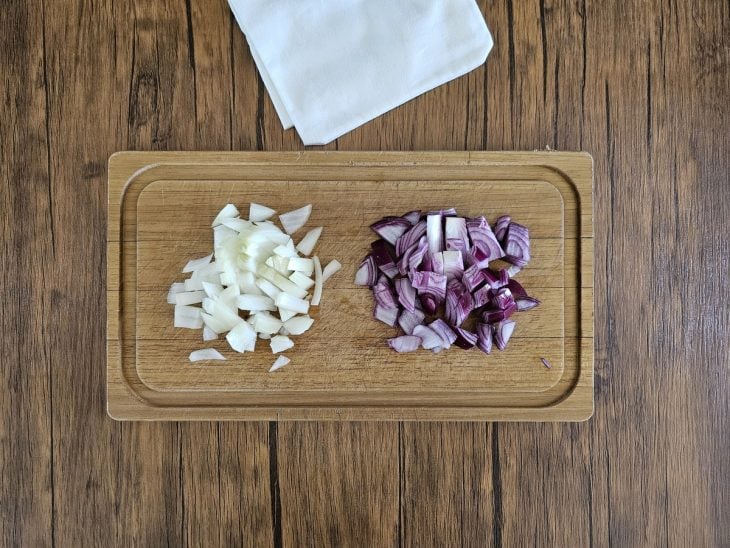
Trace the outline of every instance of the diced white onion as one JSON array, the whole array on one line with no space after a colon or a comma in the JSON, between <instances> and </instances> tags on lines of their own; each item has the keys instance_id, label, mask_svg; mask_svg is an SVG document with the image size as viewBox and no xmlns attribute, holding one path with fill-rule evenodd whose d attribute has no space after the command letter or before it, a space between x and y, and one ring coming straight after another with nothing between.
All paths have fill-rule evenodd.
<instances>
[{"instance_id":1,"label":"diced white onion","mask_svg":"<svg viewBox=\"0 0 730 548\"><path fill-rule=\"evenodd\" d=\"M275 334L281 329L282 324L281 320L267 313L256 313L252 321L252 324L255 330L260 333Z\"/></svg>"},{"instance_id":2,"label":"diced white onion","mask_svg":"<svg viewBox=\"0 0 730 548\"><path fill-rule=\"evenodd\" d=\"M174 309L174 327L178 327L194 329L200 329L203 325L203 321L201 316L202 310L199 308L186 305L176 305Z\"/></svg>"},{"instance_id":3,"label":"diced white onion","mask_svg":"<svg viewBox=\"0 0 730 548\"><path fill-rule=\"evenodd\" d=\"M296 247L297 250L304 255L309 256L312 252L322 232L323 227L318 227L311 230L304 236L300 242Z\"/></svg>"},{"instance_id":4,"label":"diced white onion","mask_svg":"<svg viewBox=\"0 0 730 548\"><path fill-rule=\"evenodd\" d=\"M306 290L310 289L315 283L315 282L300 272L293 272L289 277L290 280L300 287Z\"/></svg>"},{"instance_id":5,"label":"diced white onion","mask_svg":"<svg viewBox=\"0 0 730 548\"><path fill-rule=\"evenodd\" d=\"M311 317L307 316L297 316L292 318L291 318L284 322L284 326L288 332L292 335L300 335L310 329L314 321Z\"/></svg>"},{"instance_id":6,"label":"diced white onion","mask_svg":"<svg viewBox=\"0 0 730 548\"><path fill-rule=\"evenodd\" d=\"M264 221L268 219L276 213L275 210L260 204L254 203L250 203L249 218L250 221Z\"/></svg>"},{"instance_id":7,"label":"diced white onion","mask_svg":"<svg viewBox=\"0 0 730 548\"><path fill-rule=\"evenodd\" d=\"M218 338L218 334L209 327L206 325L204 325L203 330L203 340L207 342L208 341L215 340Z\"/></svg>"},{"instance_id":8,"label":"diced white onion","mask_svg":"<svg viewBox=\"0 0 730 548\"><path fill-rule=\"evenodd\" d=\"M269 281L281 290L299 298L303 298L307 295L307 291L299 287L290 280L266 265L258 265L257 274L263 278Z\"/></svg>"},{"instance_id":9,"label":"diced white onion","mask_svg":"<svg viewBox=\"0 0 730 548\"><path fill-rule=\"evenodd\" d=\"M256 282L256 286L266 295L272 299L275 299L280 292L282 291L267 280L263 279L258 279Z\"/></svg>"},{"instance_id":10,"label":"diced white onion","mask_svg":"<svg viewBox=\"0 0 730 548\"><path fill-rule=\"evenodd\" d=\"M298 253L294 245L293 240L289 239L286 245L278 245L275 249L274 247L273 253L279 256L288 258L293 257L298 257Z\"/></svg>"},{"instance_id":11,"label":"diced white onion","mask_svg":"<svg viewBox=\"0 0 730 548\"><path fill-rule=\"evenodd\" d=\"M281 368L290 363L290 359L285 356L281 355L274 361L274 362L270 369L269 368L269 372L272 372L277 370Z\"/></svg>"},{"instance_id":12,"label":"diced white onion","mask_svg":"<svg viewBox=\"0 0 730 548\"><path fill-rule=\"evenodd\" d=\"M246 351L253 352L255 349L257 334L253 327L248 322L242 321L231 330L226 336L226 338L232 348L238 352L242 353Z\"/></svg>"},{"instance_id":13,"label":"diced white onion","mask_svg":"<svg viewBox=\"0 0 730 548\"><path fill-rule=\"evenodd\" d=\"M280 215L279 219L285 231L290 235L294 233L304 226L310 217L312 210L312 205L310 204L300 208Z\"/></svg>"},{"instance_id":14,"label":"diced white onion","mask_svg":"<svg viewBox=\"0 0 730 548\"><path fill-rule=\"evenodd\" d=\"M255 295L245 294L239 296L237 299L237 305L239 309L250 311L275 311L276 307L273 300L269 297L264 295Z\"/></svg>"},{"instance_id":15,"label":"diced white onion","mask_svg":"<svg viewBox=\"0 0 730 548\"><path fill-rule=\"evenodd\" d=\"M223 286L217 283L211 282L207 282L203 281L202 284L203 289L207 297L212 298L217 297L223 290Z\"/></svg>"},{"instance_id":16,"label":"diced white onion","mask_svg":"<svg viewBox=\"0 0 730 548\"><path fill-rule=\"evenodd\" d=\"M216 227L222 223L223 219L230 218L238 217L239 215L238 209L232 204L227 204L218 214L215 218L211 226Z\"/></svg>"},{"instance_id":17,"label":"diced white onion","mask_svg":"<svg viewBox=\"0 0 730 548\"><path fill-rule=\"evenodd\" d=\"M290 310L279 308L278 310L281 321L284 322L296 316L296 312L294 312Z\"/></svg>"},{"instance_id":18,"label":"diced white onion","mask_svg":"<svg viewBox=\"0 0 730 548\"><path fill-rule=\"evenodd\" d=\"M271 338L270 342L270 346L272 350L272 353L276 354L287 350L293 347L294 343L288 336L278 335Z\"/></svg>"},{"instance_id":19,"label":"diced white onion","mask_svg":"<svg viewBox=\"0 0 730 548\"><path fill-rule=\"evenodd\" d=\"M189 260L183 269L183 273L188 273L193 272L209 264L213 257L213 253L206 256L198 259Z\"/></svg>"},{"instance_id":20,"label":"diced white onion","mask_svg":"<svg viewBox=\"0 0 730 548\"><path fill-rule=\"evenodd\" d=\"M315 272L315 284L311 302L312 306L318 306L320 303L322 292L323 283L322 276L322 271L321 264L318 257L314 255L313 259Z\"/></svg>"},{"instance_id":21,"label":"diced white onion","mask_svg":"<svg viewBox=\"0 0 730 548\"><path fill-rule=\"evenodd\" d=\"M189 278L184 281L184 291L195 291L202 290L203 288L202 284L204 280L199 278Z\"/></svg>"},{"instance_id":22,"label":"diced white onion","mask_svg":"<svg viewBox=\"0 0 730 548\"><path fill-rule=\"evenodd\" d=\"M167 304L176 304L175 295L178 293L185 291L185 284L182 282L174 282L171 286L168 292L167 299Z\"/></svg>"},{"instance_id":23,"label":"diced white onion","mask_svg":"<svg viewBox=\"0 0 730 548\"><path fill-rule=\"evenodd\" d=\"M190 292L183 292L175 294L175 304L180 305L186 305L197 304L202 303L203 298L205 297L205 291L192 291Z\"/></svg>"},{"instance_id":24,"label":"diced white onion","mask_svg":"<svg viewBox=\"0 0 730 548\"><path fill-rule=\"evenodd\" d=\"M275 303L277 307L287 309L298 313L305 314L309 311L309 302L303 299L294 296L286 292L282 292L276 297Z\"/></svg>"},{"instance_id":25,"label":"diced white onion","mask_svg":"<svg viewBox=\"0 0 730 548\"><path fill-rule=\"evenodd\" d=\"M340 262L336 260L333 260L324 267L322 274L322 283L326 282L330 277L340 270L342 266Z\"/></svg>"},{"instance_id":26,"label":"diced white onion","mask_svg":"<svg viewBox=\"0 0 730 548\"><path fill-rule=\"evenodd\" d=\"M312 275L314 267L312 259L306 258L296 257L298 258L289 258L287 267L289 270L296 271L300 272L306 275Z\"/></svg>"},{"instance_id":27,"label":"diced white onion","mask_svg":"<svg viewBox=\"0 0 730 548\"><path fill-rule=\"evenodd\" d=\"M226 360L226 358L222 355L215 349L210 348L208 349L203 349L194 351L190 353L189 357L189 361L194 362L208 360Z\"/></svg>"}]
</instances>

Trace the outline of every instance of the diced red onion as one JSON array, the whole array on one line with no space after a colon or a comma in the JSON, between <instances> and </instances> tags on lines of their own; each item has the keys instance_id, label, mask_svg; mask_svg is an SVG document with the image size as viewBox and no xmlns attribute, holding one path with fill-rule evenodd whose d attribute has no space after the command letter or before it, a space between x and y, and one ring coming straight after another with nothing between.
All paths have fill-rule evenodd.
<instances>
[{"instance_id":1,"label":"diced red onion","mask_svg":"<svg viewBox=\"0 0 730 548\"><path fill-rule=\"evenodd\" d=\"M378 269L372 256L373 255L368 255L360 265L356 273L355 280L355 285L368 286L373 286L377 283L378 275Z\"/></svg>"},{"instance_id":2,"label":"diced red onion","mask_svg":"<svg viewBox=\"0 0 730 548\"><path fill-rule=\"evenodd\" d=\"M408 220L401 217L386 217L370 225L370 228L384 240L393 245L395 245L397 241L406 231L411 229L412 225Z\"/></svg>"},{"instance_id":3,"label":"diced red onion","mask_svg":"<svg viewBox=\"0 0 730 548\"><path fill-rule=\"evenodd\" d=\"M397 256L400 257L404 254L407 249L417 244L421 238L425 236L427 232L427 222L424 220L418 222L398 239L395 247Z\"/></svg>"},{"instance_id":4,"label":"diced red onion","mask_svg":"<svg viewBox=\"0 0 730 548\"><path fill-rule=\"evenodd\" d=\"M418 350L422 343L422 339L420 337L412 335L405 335L388 339L389 347L400 353L411 352Z\"/></svg>"},{"instance_id":5,"label":"diced red onion","mask_svg":"<svg viewBox=\"0 0 730 548\"><path fill-rule=\"evenodd\" d=\"M465 287L472 293L482 285L486 281L486 277L484 271L480 269L477 265L473 265L464 270L461 280Z\"/></svg>"},{"instance_id":6,"label":"diced red onion","mask_svg":"<svg viewBox=\"0 0 730 548\"><path fill-rule=\"evenodd\" d=\"M371 254L378 268L390 278L394 277L398 274L398 270L393 258L391 251L391 247L383 240L377 240L371 244L372 253Z\"/></svg>"},{"instance_id":7,"label":"diced red onion","mask_svg":"<svg viewBox=\"0 0 730 548\"><path fill-rule=\"evenodd\" d=\"M394 308L390 309L382 307L376 303L373 314L374 318L392 327L396 324L398 317L399 310L397 306Z\"/></svg>"},{"instance_id":8,"label":"diced red onion","mask_svg":"<svg viewBox=\"0 0 730 548\"><path fill-rule=\"evenodd\" d=\"M487 284L473 293L472 297L473 297L474 308L479 308L489 303L492 297L493 291Z\"/></svg>"},{"instance_id":9,"label":"diced red onion","mask_svg":"<svg viewBox=\"0 0 730 548\"><path fill-rule=\"evenodd\" d=\"M446 287L447 281L445 276L433 272L423 271L415 271L411 273L411 280L413 287L417 290L426 311L430 313L435 312L436 308L443 302L446 296Z\"/></svg>"},{"instance_id":10,"label":"diced red onion","mask_svg":"<svg viewBox=\"0 0 730 548\"><path fill-rule=\"evenodd\" d=\"M518 274L522 269L524 267L514 265L510 265L508 269L507 268L507 272L510 278L512 278Z\"/></svg>"},{"instance_id":11,"label":"diced red onion","mask_svg":"<svg viewBox=\"0 0 730 548\"><path fill-rule=\"evenodd\" d=\"M517 311L524 311L532 309L536 307L540 304L540 300L528 296L524 296L526 297L521 297L515 300L516 307Z\"/></svg>"},{"instance_id":12,"label":"diced red onion","mask_svg":"<svg viewBox=\"0 0 730 548\"><path fill-rule=\"evenodd\" d=\"M515 301L511 292L508 288L504 287L494 293L492 300L495 306L501 310L504 310L511 305L515 304Z\"/></svg>"},{"instance_id":13,"label":"diced red onion","mask_svg":"<svg viewBox=\"0 0 730 548\"><path fill-rule=\"evenodd\" d=\"M517 307L515 303L510 303L504 310L500 309L489 308L482 313L482 319L487 323L491 324L498 323L505 320L510 318L515 311L517 311Z\"/></svg>"},{"instance_id":14,"label":"diced red onion","mask_svg":"<svg viewBox=\"0 0 730 548\"><path fill-rule=\"evenodd\" d=\"M415 308L416 298L416 291L413 287L409 278L405 277L403 278L395 279L395 287L398 297L398 301L406 311L413 312L417 309Z\"/></svg>"},{"instance_id":15,"label":"diced red onion","mask_svg":"<svg viewBox=\"0 0 730 548\"><path fill-rule=\"evenodd\" d=\"M527 293L521 284L515 280L510 279L507 284L506 287L511 291L512 295L516 298L527 297Z\"/></svg>"},{"instance_id":16,"label":"diced red onion","mask_svg":"<svg viewBox=\"0 0 730 548\"><path fill-rule=\"evenodd\" d=\"M422 338L422 345L424 349L433 349L442 345L442 340L439 334L427 326L419 325L414 328L413 335Z\"/></svg>"},{"instance_id":17,"label":"diced red onion","mask_svg":"<svg viewBox=\"0 0 730 548\"><path fill-rule=\"evenodd\" d=\"M376 303L383 308L388 309L398 308L397 299L394 291L389 280L385 276L381 275L378 280L377 284L373 288L373 292Z\"/></svg>"},{"instance_id":18,"label":"diced red onion","mask_svg":"<svg viewBox=\"0 0 730 548\"><path fill-rule=\"evenodd\" d=\"M476 328L477 334L477 341L476 346L483 352L487 354L491 354L492 346L493 334L491 326L483 323L479 323Z\"/></svg>"},{"instance_id":19,"label":"diced red onion","mask_svg":"<svg viewBox=\"0 0 730 548\"><path fill-rule=\"evenodd\" d=\"M477 335L470 331L464 329L460 327L455 327L453 329L457 336L454 344L459 347L466 350L473 348L477 342Z\"/></svg>"},{"instance_id":20,"label":"diced red onion","mask_svg":"<svg viewBox=\"0 0 730 548\"><path fill-rule=\"evenodd\" d=\"M493 330L494 342L499 350L504 350L515 329L516 323L512 320L506 320L493 326Z\"/></svg>"},{"instance_id":21,"label":"diced red onion","mask_svg":"<svg viewBox=\"0 0 730 548\"><path fill-rule=\"evenodd\" d=\"M462 252L458 250L451 250L449 251L443 251L441 254L444 274L446 275L447 281L455 278L460 280L464 271L464 266L462 258Z\"/></svg>"},{"instance_id":22,"label":"diced red onion","mask_svg":"<svg viewBox=\"0 0 730 548\"><path fill-rule=\"evenodd\" d=\"M429 251L432 255L443 251L443 238L442 215L436 213L427 215L427 231L428 247Z\"/></svg>"},{"instance_id":23,"label":"diced red onion","mask_svg":"<svg viewBox=\"0 0 730 548\"><path fill-rule=\"evenodd\" d=\"M446 299L445 316L450 325L459 327L474 308L474 304L472 296L458 280L454 279L448 283L446 293Z\"/></svg>"},{"instance_id":24,"label":"diced red onion","mask_svg":"<svg viewBox=\"0 0 730 548\"><path fill-rule=\"evenodd\" d=\"M445 242L446 250L458 250L464 252L468 251L470 247L468 233L466 227L466 219L459 217L446 217L445 222Z\"/></svg>"},{"instance_id":25,"label":"diced red onion","mask_svg":"<svg viewBox=\"0 0 730 548\"><path fill-rule=\"evenodd\" d=\"M529 262L530 258L529 230L524 226L511 221L507 230L505 237L505 253L504 257L506 261L520 267L524 267Z\"/></svg>"},{"instance_id":26,"label":"diced red onion","mask_svg":"<svg viewBox=\"0 0 730 548\"><path fill-rule=\"evenodd\" d=\"M444 261L443 252L436 253L432 253L429 251L426 255L424 263L424 269L438 274L445 275L445 268Z\"/></svg>"},{"instance_id":27,"label":"diced red onion","mask_svg":"<svg viewBox=\"0 0 730 548\"><path fill-rule=\"evenodd\" d=\"M552 369L552 366L548 360L543 357L542 359L541 357L541 361L546 368L551 369Z\"/></svg>"},{"instance_id":28,"label":"diced red onion","mask_svg":"<svg viewBox=\"0 0 730 548\"><path fill-rule=\"evenodd\" d=\"M401 328L407 334L412 334L415 327L422 324L425 318L424 313L420 310L417 309L412 312L404 309L398 318L398 323Z\"/></svg>"},{"instance_id":29,"label":"diced red onion","mask_svg":"<svg viewBox=\"0 0 730 548\"><path fill-rule=\"evenodd\" d=\"M418 243L418 245L409 258L408 266L411 271L415 271L421 264L428 252L428 244L426 236L423 236Z\"/></svg>"},{"instance_id":30,"label":"diced red onion","mask_svg":"<svg viewBox=\"0 0 730 548\"><path fill-rule=\"evenodd\" d=\"M457 340L457 335L442 319L438 318L431 323L428 327L435 332L441 337L442 342L440 346L445 349L447 349Z\"/></svg>"},{"instance_id":31,"label":"diced red onion","mask_svg":"<svg viewBox=\"0 0 730 548\"><path fill-rule=\"evenodd\" d=\"M414 210L408 212L402 216L402 217L407 220L412 224L410 225L415 225L419 222L421 214L421 210Z\"/></svg>"},{"instance_id":32,"label":"diced red onion","mask_svg":"<svg viewBox=\"0 0 730 548\"><path fill-rule=\"evenodd\" d=\"M506 215L499 217L494 224L493 231L496 237L500 244L504 244L504 238L508 227L511 221L511 217Z\"/></svg>"},{"instance_id":33,"label":"diced red onion","mask_svg":"<svg viewBox=\"0 0 730 548\"><path fill-rule=\"evenodd\" d=\"M504 252L501 247L485 218L482 216L466 221L467 230L472 244L470 252L476 265L477 264L482 268L488 267L489 262L504 256Z\"/></svg>"}]
</instances>

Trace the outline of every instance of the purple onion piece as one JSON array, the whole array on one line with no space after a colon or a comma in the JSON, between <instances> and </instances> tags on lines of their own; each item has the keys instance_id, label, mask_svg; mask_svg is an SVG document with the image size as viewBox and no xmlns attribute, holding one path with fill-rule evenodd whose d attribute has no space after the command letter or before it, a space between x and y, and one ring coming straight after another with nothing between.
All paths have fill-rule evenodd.
<instances>
[{"instance_id":1,"label":"purple onion piece","mask_svg":"<svg viewBox=\"0 0 730 548\"><path fill-rule=\"evenodd\" d=\"M417 209L413 209L415 210L407 212L402 215L403 218L414 226L421 220L421 212Z\"/></svg>"},{"instance_id":2,"label":"purple onion piece","mask_svg":"<svg viewBox=\"0 0 730 548\"><path fill-rule=\"evenodd\" d=\"M412 352L418 350L422 342L421 338L413 335L405 335L388 339L389 347L399 353Z\"/></svg>"},{"instance_id":3,"label":"purple onion piece","mask_svg":"<svg viewBox=\"0 0 730 548\"><path fill-rule=\"evenodd\" d=\"M383 240L378 240L371 243L372 254L371 254L375 262L379 269L390 278L394 278L398 273L398 269L394 261L390 245Z\"/></svg>"},{"instance_id":4,"label":"purple onion piece","mask_svg":"<svg viewBox=\"0 0 730 548\"><path fill-rule=\"evenodd\" d=\"M395 245L398 239L408 230L413 226L408 220L401 217L394 217L386 217L370 225L370 228L380 237L392 245Z\"/></svg>"},{"instance_id":5,"label":"purple onion piece","mask_svg":"<svg viewBox=\"0 0 730 548\"><path fill-rule=\"evenodd\" d=\"M433 272L443 275L445 275L444 261L443 252L436 253L432 253L429 251L426 255L424 262L424 269Z\"/></svg>"},{"instance_id":6,"label":"purple onion piece","mask_svg":"<svg viewBox=\"0 0 730 548\"><path fill-rule=\"evenodd\" d=\"M482 351L487 354L491 354L492 346L493 335L491 326L483 323L478 323L476 329L477 337L477 341L476 346Z\"/></svg>"},{"instance_id":7,"label":"purple onion piece","mask_svg":"<svg viewBox=\"0 0 730 548\"><path fill-rule=\"evenodd\" d=\"M397 298L389 280L385 276L381 275L377 283L373 288L373 294L376 302L381 308L389 309L398 308Z\"/></svg>"},{"instance_id":8,"label":"purple onion piece","mask_svg":"<svg viewBox=\"0 0 730 548\"><path fill-rule=\"evenodd\" d=\"M512 320L506 320L493 326L493 330L494 342L499 350L504 350L515 329L516 323Z\"/></svg>"},{"instance_id":9,"label":"purple onion piece","mask_svg":"<svg viewBox=\"0 0 730 548\"><path fill-rule=\"evenodd\" d=\"M541 361L546 368L551 369L552 369L552 365L550 363L546 358L542 357L541 360Z\"/></svg>"},{"instance_id":10,"label":"purple onion piece","mask_svg":"<svg viewBox=\"0 0 730 548\"><path fill-rule=\"evenodd\" d=\"M435 312L436 308L443 302L446 296L446 288L447 282L445 276L433 272L423 271L411 271L411 282L413 286L418 292L425 310L430 313Z\"/></svg>"},{"instance_id":11,"label":"purple onion piece","mask_svg":"<svg viewBox=\"0 0 730 548\"><path fill-rule=\"evenodd\" d=\"M425 316L422 311L417 309L412 312L405 310L401 313L398 319L398 323L401 328L406 334L411 335L415 327L422 324L425 318Z\"/></svg>"},{"instance_id":12,"label":"purple onion piece","mask_svg":"<svg viewBox=\"0 0 730 548\"><path fill-rule=\"evenodd\" d=\"M500 283L500 279L498 275L494 273L491 269L486 268L482 270L487 283L490 287L495 290L501 287Z\"/></svg>"},{"instance_id":13,"label":"purple onion piece","mask_svg":"<svg viewBox=\"0 0 730 548\"><path fill-rule=\"evenodd\" d=\"M438 318L431 323L428 327L435 332L441 337L442 341L441 345L443 349L448 349L456 340L457 336L454 332L442 319Z\"/></svg>"},{"instance_id":14,"label":"purple onion piece","mask_svg":"<svg viewBox=\"0 0 730 548\"><path fill-rule=\"evenodd\" d=\"M494 224L493 231L496 237L500 244L504 244L504 238L508 227L511 221L511 217L506 215L505 215L498 218Z\"/></svg>"},{"instance_id":15,"label":"purple onion piece","mask_svg":"<svg viewBox=\"0 0 730 548\"><path fill-rule=\"evenodd\" d=\"M504 258L507 262L520 267L524 267L529 262L530 258L529 230L524 226L514 222L511 222L507 230L505 237L504 249L505 253Z\"/></svg>"},{"instance_id":16,"label":"purple onion piece","mask_svg":"<svg viewBox=\"0 0 730 548\"><path fill-rule=\"evenodd\" d=\"M410 312L414 312L416 310L415 306L416 300L416 291L408 278L400 278L395 281L395 286L398 297L398 302L402 305L404 309Z\"/></svg>"},{"instance_id":17,"label":"purple onion piece","mask_svg":"<svg viewBox=\"0 0 730 548\"><path fill-rule=\"evenodd\" d=\"M445 274L448 281L452 279L461 279L464 271L464 268L461 251L457 250L452 250L448 251L441 252L444 275Z\"/></svg>"},{"instance_id":18,"label":"purple onion piece","mask_svg":"<svg viewBox=\"0 0 730 548\"><path fill-rule=\"evenodd\" d=\"M431 349L442 346L442 340L440 336L434 331L428 327L423 325L420 325L413 329L413 335L422 338L422 347L425 349Z\"/></svg>"},{"instance_id":19,"label":"purple onion piece","mask_svg":"<svg viewBox=\"0 0 730 548\"><path fill-rule=\"evenodd\" d=\"M515 301L511 292L508 288L504 287L495 292L492 298L492 302L499 310L504 310L511 305L515 304Z\"/></svg>"},{"instance_id":20,"label":"purple onion piece","mask_svg":"<svg viewBox=\"0 0 730 548\"><path fill-rule=\"evenodd\" d=\"M512 278L518 274L522 269L524 267L513 265L511 265L507 270L507 272L510 278Z\"/></svg>"},{"instance_id":21,"label":"purple onion piece","mask_svg":"<svg viewBox=\"0 0 730 548\"><path fill-rule=\"evenodd\" d=\"M429 214L427 217L427 232L428 248L431 255L442 252L444 247L443 240L442 214Z\"/></svg>"},{"instance_id":22,"label":"purple onion piece","mask_svg":"<svg viewBox=\"0 0 730 548\"><path fill-rule=\"evenodd\" d=\"M431 351L436 354L437 353L441 352L442 349L443 351L443 347L438 346L433 348L432 347Z\"/></svg>"},{"instance_id":23,"label":"purple onion piece","mask_svg":"<svg viewBox=\"0 0 730 548\"><path fill-rule=\"evenodd\" d=\"M480 287L487 279L484 272L476 265L472 265L465 269L461 278L461 280L465 287L472 293Z\"/></svg>"},{"instance_id":24,"label":"purple onion piece","mask_svg":"<svg viewBox=\"0 0 730 548\"><path fill-rule=\"evenodd\" d=\"M510 279L506 286L510 290L512 294L516 298L528 297L527 293L521 284L515 280Z\"/></svg>"},{"instance_id":25,"label":"purple onion piece","mask_svg":"<svg viewBox=\"0 0 730 548\"><path fill-rule=\"evenodd\" d=\"M540 304L540 300L528 296L518 298L515 302L517 311L524 311L532 309L536 307Z\"/></svg>"},{"instance_id":26,"label":"purple onion piece","mask_svg":"<svg viewBox=\"0 0 730 548\"><path fill-rule=\"evenodd\" d=\"M407 249L417 244L422 237L426 235L427 229L427 225L426 221L420 221L406 232L397 240L395 248L397 256L400 257L404 254Z\"/></svg>"},{"instance_id":27,"label":"purple onion piece","mask_svg":"<svg viewBox=\"0 0 730 548\"><path fill-rule=\"evenodd\" d=\"M460 282L454 279L448 283L446 291L446 298L445 317L449 324L456 327L460 326L468 316L474 308L474 304L472 296Z\"/></svg>"},{"instance_id":28,"label":"purple onion piece","mask_svg":"<svg viewBox=\"0 0 730 548\"><path fill-rule=\"evenodd\" d=\"M470 331L464 329L460 327L455 327L454 330L457 336L454 344L459 347L466 350L473 348L477 342L477 335Z\"/></svg>"},{"instance_id":29,"label":"purple onion piece","mask_svg":"<svg viewBox=\"0 0 730 548\"><path fill-rule=\"evenodd\" d=\"M513 313L517 311L517 307L515 303L511 303L503 310L501 309L489 308L482 313L482 318L484 322L491 324L499 323L510 318Z\"/></svg>"},{"instance_id":30,"label":"purple onion piece","mask_svg":"<svg viewBox=\"0 0 730 548\"><path fill-rule=\"evenodd\" d=\"M472 296L473 300L474 308L479 308L489 303L492 299L493 291L490 287L486 285L474 292Z\"/></svg>"},{"instance_id":31,"label":"purple onion piece","mask_svg":"<svg viewBox=\"0 0 730 548\"><path fill-rule=\"evenodd\" d=\"M466 219L459 217L446 217L445 222L445 242L446 250L458 250L464 252L468 251L470 248L469 238L466 226Z\"/></svg>"},{"instance_id":32,"label":"purple onion piece","mask_svg":"<svg viewBox=\"0 0 730 548\"><path fill-rule=\"evenodd\" d=\"M398 307L391 309L385 308L380 306L376 303L373 314L374 318L392 327L396 324L398 318L399 312Z\"/></svg>"},{"instance_id":33,"label":"purple onion piece","mask_svg":"<svg viewBox=\"0 0 730 548\"><path fill-rule=\"evenodd\" d=\"M488 266L489 262L504 256L504 252L501 247L485 218L482 216L477 218L466 220L467 229L472 245L470 251L475 263L484 268Z\"/></svg>"},{"instance_id":34,"label":"purple onion piece","mask_svg":"<svg viewBox=\"0 0 730 548\"><path fill-rule=\"evenodd\" d=\"M376 284L378 277L378 269L372 256L368 255L362 262L358 268L355 278L355 284L363 286L373 286Z\"/></svg>"}]
</instances>

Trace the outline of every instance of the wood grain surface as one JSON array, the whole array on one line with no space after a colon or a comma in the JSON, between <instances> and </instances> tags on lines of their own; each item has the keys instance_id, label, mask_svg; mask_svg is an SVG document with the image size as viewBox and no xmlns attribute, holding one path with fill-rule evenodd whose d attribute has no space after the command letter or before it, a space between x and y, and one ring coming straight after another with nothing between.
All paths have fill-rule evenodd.
<instances>
[{"instance_id":1,"label":"wood grain surface","mask_svg":"<svg viewBox=\"0 0 730 548\"><path fill-rule=\"evenodd\" d=\"M595 159L596 411L590 422L577 424L435 423L116 423L105 415L106 159L116 150L300 150L302 146L294 131L283 131L224 0L73 0L65 2L6 0L0 10L0 296L0 543L6 546L435 546L729 546L729 441L730 286L729 193L730 5L724 1L479 0L496 42L486 65L375 120L320 150L587 150Z\"/></svg>"},{"instance_id":2,"label":"wood grain surface","mask_svg":"<svg viewBox=\"0 0 730 548\"><path fill-rule=\"evenodd\" d=\"M593 288L592 159L584 153L550 152L385 152L371 153L330 151L295 153L119 152L110 158L107 272L107 411L116 419L217 420L227 419L436 420L586 420L593 412ZM354 284L355 271L374 238L369 224L385 215L401 214L417 206L425 211L441 209L445 203L468 217L483 215L492 220L508 211L514 220L530 227L532 261L524 271L542 273L519 277L543 305L521 316L508 350L486 356L480 352L394 354L384 341L396 331L372 319L372 295ZM292 365L279 374L268 373L273 358L268 345L261 340L255 352L242 356L231 351L225 338L203 345L200 330L174 329L166 296L169 285L186 277L180 271L190 258L208 254L213 241L210 223L225 202L239 205L243 213L249 202L265 203L283 213L310 203L314 209L303 231L318 226L324 227L315 252L326 262L337 256L344 268L327 285L322 304L309 310L317 326L296 339ZM218 348L227 361L190 364L188 355L203 346ZM544 368L541 358L550 360L552 368Z\"/></svg>"}]
</instances>

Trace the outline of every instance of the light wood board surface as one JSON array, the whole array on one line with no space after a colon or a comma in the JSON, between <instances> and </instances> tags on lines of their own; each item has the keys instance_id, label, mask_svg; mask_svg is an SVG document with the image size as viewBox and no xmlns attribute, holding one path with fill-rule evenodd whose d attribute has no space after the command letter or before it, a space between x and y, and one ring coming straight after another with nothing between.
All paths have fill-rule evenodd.
<instances>
[{"instance_id":1,"label":"light wood board surface","mask_svg":"<svg viewBox=\"0 0 730 548\"><path fill-rule=\"evenodd\" d=\"M592 159L581 153L302 153L127 153L113 155L109 171L108 410L118 419L348 419L402 419L583 420L592 414ZM486 215L489 220L505 213L531 229L532 260L520 278L543 305L517 316L517 328L507 350L487 356L477 350L396 354L385 342L398 331L372 319L372 294L354 284L354 271L375 237L368 225L384 216L401 214L414 208L426 211L454 206L464 216ZM236 204L244 214L251 201L285 212L312 203L314 212L305 228L324 227L316 252L326 261L336 258L345 266L327 285L321 307L313 308L315 324L288 353L294 362L275 374L267 372L273 360L268 344L260 340L256 352L243 355L230 351L225 340L203 344L200 331L174 328L166 294L171 282L183 280L182 267L189 260L212 250L211 221L226 202ZM228 358L225 362L189 363L189 353L203 347L215 347ZM542 365L543 356L554 366L550 370Z\"/></svg>"}]
</instances>

